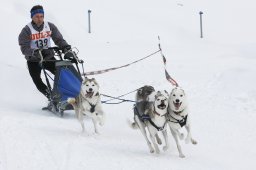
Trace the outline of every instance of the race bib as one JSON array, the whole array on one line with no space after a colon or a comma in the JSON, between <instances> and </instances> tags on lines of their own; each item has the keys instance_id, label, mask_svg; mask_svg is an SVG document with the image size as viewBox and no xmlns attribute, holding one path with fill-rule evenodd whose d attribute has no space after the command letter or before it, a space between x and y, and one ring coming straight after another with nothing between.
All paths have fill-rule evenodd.
<instances>
[{"instance_id":1,"label":"race bib","mask_svg":"<svg viewBox=\"0 0 256 170\"><path fill-rule=\"evenodd\" d=\"M29 29L30 27L31 32L30 41L31 39L30 45L32 49L46 49L50 47L51 47L50 41L51 37L51 32L48 22L45 22L44 25L43 31L39 32L33 28L32 24L30 22L28 25Z\"/></svg>"}]
</instances>

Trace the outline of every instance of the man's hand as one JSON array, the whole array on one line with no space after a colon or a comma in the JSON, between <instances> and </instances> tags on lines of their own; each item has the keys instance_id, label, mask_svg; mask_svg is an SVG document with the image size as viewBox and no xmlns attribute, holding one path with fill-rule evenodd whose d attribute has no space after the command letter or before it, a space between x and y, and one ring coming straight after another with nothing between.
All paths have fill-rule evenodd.
<instances>
[{"instance_id":1,"label":"man's hand","mask_svg":"<svg viewBox=\"0 0 256 170\"><path fill-rule=\"evenodd\" d=\"M39 52L39 49L35 49L33 52L32 56L30 56L26 59L29 61L38 61L36 62L41 61L41 56Z\"/></svg>"},{"instance_id":2,"label":"man's hand","mask_svg":"<svg viewBox=\"0 0 256 170\"><path fill-rule=\"evenodd\" d=\"M77 63L77 61L75 55L73 51L69 51L65 53L64 58L64 59L68 59L69 60L73 63Z\"/></svg>"}]
</instances>

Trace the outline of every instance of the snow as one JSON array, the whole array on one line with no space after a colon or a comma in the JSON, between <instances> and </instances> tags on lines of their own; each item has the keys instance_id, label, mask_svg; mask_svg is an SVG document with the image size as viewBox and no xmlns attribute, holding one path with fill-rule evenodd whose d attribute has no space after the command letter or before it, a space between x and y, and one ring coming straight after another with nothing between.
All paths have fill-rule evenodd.
<instances>
[{"instance_id":1,"label":"snow","mask_svg":"<svg viewBox=\"0 0 256 170\"><path fill-rule=\"evenodd\" d=\"M211 1L195 0L191 1L179 0L172 1L162 0L121 1L115 0L101 1L73 0L72 4L68 1L58 1L42 0L34 1L2 0L0 10L1 30L2 34L0 43L1 49L0 86L1 90L0 107L0 170L31 170L84 169L91 170L100 169L167 169L183 170L188 169L211 169L216 170L233 169L251 169L255 168L256 150L255 145L256 133L254 126L256 119L256 82L254 78L256 71L255 64L256 26L251 19L256 13L254 9L256 3L252 0L223 1L219 0ZM79 57L84 59L86 72L126 64L145 56L157 50L158 34L161 38L162 49L167 59L167 68L169 72L185 90L189 97L192 125L192 134L199 144L195 146L182 142L182 149L187 158L179 159L177 149L170 133L169 134L171 148L166 152L162 151L160 155L150 154L145 141L140 132L132 129L127 125L126 120L132 118L132 103L125 103L118 105L103 105L107 116L105 126L100 129L101 135L93 134L93 125L90 119L85 120L89 134L81 134L81 128L72 111L66 112L64 118L60 118L50 113L41 111L41 107L46 105L46 100L36 89L32 82L26 67L26 62L20 51L17 41L17 37L23 27L30 21L29 12L32 6L41 3L45 9L45 16L46 20L53 22L60 30L68 42L79 49ZM163 64L160 55L156 55L141 62L126 68L96 76L102 93L117 96L133 90L146 84L152 85L157 89L170 91L173 87L165 80ZM199 11L203 11L204 33L204 39L199 39ZM87 14L88 9L92 9L92 33L88 35ZM134 99L134 93L125 97L129 99Z\"/></svg>"}]
</instances>

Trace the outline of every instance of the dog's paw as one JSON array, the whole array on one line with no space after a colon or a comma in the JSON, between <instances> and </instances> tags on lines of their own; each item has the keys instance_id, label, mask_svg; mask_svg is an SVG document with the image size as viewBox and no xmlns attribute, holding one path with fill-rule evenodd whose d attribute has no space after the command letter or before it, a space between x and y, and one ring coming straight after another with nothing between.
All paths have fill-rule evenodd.
<instances>
[{"instance_id":1,"label":"dog's paw","mask_svg":"<svg viewBox=\"0 0 256 170\"><path fill-rule=\"evenodd\" d=\"M154 151L156 151L156 154L160 154L160 150L158 148Z\"/></svg>"},{"instance_id":2,"label":"dog's paw","mask_svg":"<svg viewBox=\"0 0 256 170\"><path fill-rule=\"evenodd\" d=\"M154 153L154 149L150 149L150 153Z\"/></svg>"},{"instance_id":3,"label":"dog's paw","mask_svg":"<svg viewBox=\"0 0 256 170\"><path fill-rule=\"evenodd\" d=\"M138 127L137 123L133 122L129 119L127 119L127 124L128 124L130 128L134 129L138 129Z\"/></svg>"},{"instance_id":4,"label":"dog's paw","mask_svg":"<svg viewBox=\"0 0 256 170\"><path fill-rule=\"evenodd\" d=\"M191 143L195 145L197 144L197 141L193 139L191 139Z\"/></svg>"},{"instance_id":5,"label":"dog's paw","mask_svg":"<svg viewBox=\"0 0 256 170\"><path fill-rule=\"evenodd\" d=\"M162 143L162 142L160 138L159 137L155 138L157 139L157 142L160 146Z\"/></svg>"},{"instance_id":6,"label":"dog's paw","mask_svg":"<svg viewBox=\"0 0 256 170\"><path fill-rule=\"evenodd\" d=\"M96 135L100 135L101 134L98 130L96 131L95 132Z\"/></svg>"},{"instance_id":7,"label":"dog's paw","mask_svg":"<svg viewBox=\"0 0 256 170\"><path fill-rule=\"evenodd\" d=\"M105 125L104 124L104 122L100 121L99 124L101 126Z\"/></svg>"},{"instance_id":8,"label":"dog's paw","mask_svg":"<svg viewBox=\"0 0 256 170\"><path fill-rule=\"evenodd\" d=\"M96 136L101 134L100 133L98 130L94 130L94 133L90 134L94 136L95 134Z\"/></svg>"},{"instance_id":9,"label":"dog's paw","mask_svg":"<svg viewBox=\"0 0 256 170\"><path fill-rule=\"evenodd\" d=\"M76 102L75 98L68 98L67 101L69 104L74 104Z\"/></svg>"},{"instance_id":10,"label":"dog's paw","mask_svg":"<svg viewBox=\"0 0 256 170\"><path fill-rule=\"evenodd\" d=\"M182 153L180 153L179 156L181 158L185 158L185 155Z\"/></svg>"},{"instance_id":11,"label":"dog's paw","mask_svg":"<svg viewBox=\"0 0 256 170\"><path fill-rule=\"evenodd\" d=\"M163 149L163 151L166 151L170 148L168 146L164 146Z\"/></svg>"},{"instance_id":12,"label":"dog's paw","mask_svg":"<svg viewBox=\"0 0 256 170\"><path fill-rule=\"evenodd\" d=\"M103 117L100 117L99 120L99 125L102 126L105 124L105 121Z\"/></svg>"}]
</instances>

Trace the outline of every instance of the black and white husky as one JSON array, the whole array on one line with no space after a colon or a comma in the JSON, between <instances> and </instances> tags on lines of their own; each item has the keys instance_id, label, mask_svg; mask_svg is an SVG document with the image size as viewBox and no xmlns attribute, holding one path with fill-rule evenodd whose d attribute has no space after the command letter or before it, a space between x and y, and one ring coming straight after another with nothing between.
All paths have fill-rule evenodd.
<instances>
[{"instance_id":1,"label":"black and white husky","mask_svg":"<svg viewBox=\"0 0 256 170\"><path fill-rule=\"evenodd\" d=\"M191 125L188 113L188 105L186 96L184 90L178 87L175 87L170 94L169 100L168 115L168 123L172 134L174 138L179 152L179 156L182 158L186 157L185 156L182 152L180 144L178 137L179 137L181 141L184 137L184 136L179 130L183 127L185 127L187 131L187 136L185 140L187 144L188 143L190 142L193 144L197 144L196 140L193 139L191 135Z\"/></svg>"},{"instance_id":2,"label":"black and white husky","mask_svg":"<svg viewBox=\"0 0 256 170\"><path fill-rule=\"evenodd\" d=\"M164 152L165 151L169 148L169 144L168 139L166 126L167 122L166 116L167 112L168 104L168 93L165 91L160 91L156 92L151 93L153 94L148 93L148 97L147 101L140 101L135 104L134 111L134 121L133 123L129 122L132 128L137 129L135 128L139 128L146 141L150 151L150 153L152 153L156 152L157 154L161 152L160 151L158 145L158 144L162 144L162 142L158 135L159 132L162 132L166 144L163 148ZM146 130L147 128L148 130L151 142L148 138ZM151 102L150 99L150 95L153 95L153 99ZM152 147L151 141L153 144L153 146ZM139 90L138 93L140 92Z\"/></svg>"},{"instance_id":3,"label":"black and white husky","mask_svg":"<svg viewBox=\"0 0 256 170\"><path fill-rule=\"evenodd\" d=\"M86 78L82 83L81 90L79 96L76 98L68 98L68 103L70 103L74 108L77 117L82 127L82 131L85 132L84 121L83 122L84 116L86 116L91 117L94 125L94 127L95 133L99 133L97 124L99 123L102 126L104 123L105 119L105 115L102 109L101 102L101 100L99 92L99 86L97 82L94 78L90 79Z\"/></svg>"}]
</instances>

